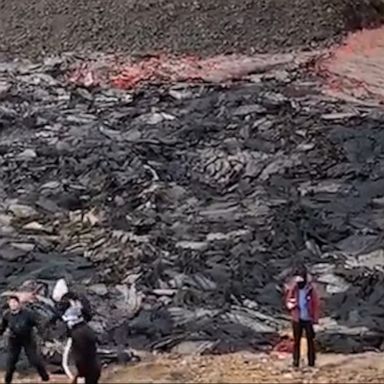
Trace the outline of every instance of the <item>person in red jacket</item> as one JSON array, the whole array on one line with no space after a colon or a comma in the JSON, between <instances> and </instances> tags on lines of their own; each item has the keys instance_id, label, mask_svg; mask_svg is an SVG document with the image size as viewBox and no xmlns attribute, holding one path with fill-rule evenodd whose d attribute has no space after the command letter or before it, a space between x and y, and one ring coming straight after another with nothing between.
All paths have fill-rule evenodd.
<instances>
[{"instance_id":1,"label":"person in red jacket","mask_svg":"<svg viewBox=\"0 0 384 384\"><path fill-rule=\"evenodd\" d=\"M291 315L294 341L293 358L293 363L294 367L299 367L300 359L300 348L303 331L305 331L308 345L308 364L310 367L314 367L316 358L315 345L314 341L315 335L313 325L318 323L319 317L319 298L316 289L305 268L301 268L291 282L286 286L285 295L285 305Z\"/></svg>"}]
</instances>

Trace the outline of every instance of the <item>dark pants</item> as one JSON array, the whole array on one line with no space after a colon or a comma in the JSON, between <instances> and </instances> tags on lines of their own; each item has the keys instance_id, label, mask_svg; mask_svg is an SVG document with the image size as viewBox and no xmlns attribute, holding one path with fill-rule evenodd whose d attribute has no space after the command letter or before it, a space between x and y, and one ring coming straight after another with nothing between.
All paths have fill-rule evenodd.
<instances>
[{"instance_id":1,"label":"dark pants","mask_svg":"<svg viewBox=\"0 0 384 384\"><path fill-rule=\"evenodd\" d=\"M299 367L300 359L300 352L301 340L304 329L305 331L307 340L308 350L308 365L312 367L315 365L315 345L314 341L315 335L312 322L310 321L305 321L301 320L298 322L292 322L293 330L294 343L293 358L293 363L295 367Z\"/></svg>"},{"instance_id":2,"label":"dark pants","mask_svg":"<svg viewBox=\"0 0 384 384\"><path fill-rule=\"evenodd\" d=\"M18 338L10 337L8 343L8 353L6 365L5 384L10 384L12 381L13 375L15 371L17 362L18 362L20 355L22 349L24 349L26 355L29 362L37 371L43 381L49 381L49 376L45 368L42 360L38 352L37 348L37 344L33 338L20 339Z\"/></svg>"},{"instance_id":3,"label":"dark pants","mask_svg":"<svg viewBox=\"0 0 384 384\"><path fill-rule=\"evenodd\" d=\"M72 339L72 353L77 371L78 371L77 376L85 378L85 384L97 384L101 374L101 368L97 353L97 344L95 332L86 324L84 323L77 326L70 331L70 335Z\"/></svg>"}]
</instances>

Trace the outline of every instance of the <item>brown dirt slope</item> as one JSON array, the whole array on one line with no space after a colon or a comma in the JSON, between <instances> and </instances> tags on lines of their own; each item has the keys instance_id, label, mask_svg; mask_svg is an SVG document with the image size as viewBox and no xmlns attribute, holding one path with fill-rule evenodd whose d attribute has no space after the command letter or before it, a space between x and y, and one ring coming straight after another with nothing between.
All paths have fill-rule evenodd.
<instances>
[{"instance_id":1,"label":"brown dirt slope","mask_svg":"<svg viewBox=\"0 0 384 384\"><path fill-rule=\"evenodd\" d=\"M149 359L135 365L124 368L107 369L103 374L100 384L115 383L125 384L130 383L275 383L287 384L300 383L327 384L332 383L336 384L343 383L383 383L384 375L384 368L383 355L371 353L353 355L320 355L318 361L318 367L314 369L302 368L296 371L290 368L290 356L280 359L275 356L258 355L245 352L241 353L218 356L161 356ZM16 377L15 383L38 383L36 376ZM53 376L51 381L55 383L65 383L69 380L62 376Z\"/></svg>"},{"instance_id":2,"label":"brown dirt slope","mask_svg":"<svg viewBox=\"0 0 384 384\"><path fill-rule=\"evenodd\" d=\"M354 355L326 354L318 356L317 369L308 369L303 358L303 366L298 370L294 370L290 367L291 359L288 354L280 357L254 354L245 352L218 356L191 356L170 358L160 357L152 362L146 362L104 375L104 382L125 383L216 383L279 383L283 384L300 383L326 384L355 383L382 383L384 376L384 366L382 354L367 353Z\"/></svg>"},{"instance_id":3,"label":"brown dirt slope","mask_svg":"<svg viewBox=\"0 0 384 384\"><path fill-rule=\"evenodd\" d=\"M0 51L27 56L87 49L105 51L121 51L131 53L151 53L155 51L165 51L173 53L190 53L209 54L235 52L256 52L286 49L292 47L316 45L320 42L331 42L346 31L378 23L380 11L378 6L371 5L373 1L381 3L382 0L194 0L69 0L65 1L49 0L0 0Z\"/></svg>"}]
</instances>

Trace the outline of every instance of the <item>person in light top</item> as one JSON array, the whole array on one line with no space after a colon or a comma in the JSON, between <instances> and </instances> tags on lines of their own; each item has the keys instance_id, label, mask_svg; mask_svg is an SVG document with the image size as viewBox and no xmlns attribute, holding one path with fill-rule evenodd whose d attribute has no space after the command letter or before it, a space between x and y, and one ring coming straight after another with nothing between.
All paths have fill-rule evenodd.
<instances>
[{"instance_id":1,"label":"person in light top","mask_svg":"<svg viewBox=\"0 0 384 384\"><path fill-rule=\"evenodd\" d=\"M316 359L314 324L317 324L319 319L319 299L317 291L313 282L305 267L301 267L294 277L286 287L285 292L285 305L291 316L294 342L293 355L293 363L294 367L299 367L300 361L300 348L303 331L305 331L308 345L308 365L314 368Z\"/></svg>"},{"instance_id":2,"label":"person in light top","mask_svg":"<svg viewBox=\"0 0 384 384\"><path fill-rule=\"evenodd\" d=\"M93 318L92 310L89 302L86 297L68 290L65 286L60 294L54 294L53 298L56 303L56 316L52 317L51 324L60 319L66 324L68 337L72 339L72 352L77 372L72 383L77 383L77 378L82 377L85 379L85 384L97 384L100 378L101 372L101 366L97 354L97 338L95 333L88 323ZM63 281L59 281L57 285L64 284Z\"/></svg>"}]
</instances>

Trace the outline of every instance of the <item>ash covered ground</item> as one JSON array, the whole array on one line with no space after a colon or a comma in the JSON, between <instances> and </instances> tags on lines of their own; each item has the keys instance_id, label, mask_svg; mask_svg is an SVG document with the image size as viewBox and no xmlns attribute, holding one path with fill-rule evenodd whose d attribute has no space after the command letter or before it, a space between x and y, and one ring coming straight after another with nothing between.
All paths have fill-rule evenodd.
<instances>
[{"instance_id":1,"label":"ash covered ground","mask_svg":"<svg viewBox=\"0 0 384 384\"><path fill-rule=\"evenodd\" d=\"M317 338L321 351L352 352L381 348L383 339L383 237L384 183L383 110L374 106L345 103L328 98L315 91L320 85L297 69L281 70L253 77L249 80L217 85L195 84L146 86L131 92L107 88L86 88L67 84L60 74L67 65L63 59L38 65L0 63L0 173L1 289L17 288L27 279L49 284L64 275L75 285L88 293L97 312L93 325L99 335L103 347L113 351L126 348L190 353L227 352L241 349L268 350L281 340L281 331L290 325L282 306L281 289L286 277L298 263L306 262L320 285L323 304L323 315ZM49 337L62 338L55 330Z\"/></svg>"},{"instance_id":2,"label":"ash covered ground","mask_svg":"<svg viewBox=\"0 0 384 384\"><path fill-rule=\"evenodd\" d=\"M288 50L295 48L312 48L334 42L349 31L374 25L382 20L382 0L296 0L292 1L280 0L183 0L70 0L66 1L44 0L20 0L16 1L0 0L0 52L21 55L25 57L38 56L69 51L96 50L104 52L124 52L130 54L145 54L159 51L175 54L186 54L208 55L228 53L249 53Z\"/></svg>"}]
</instances>

